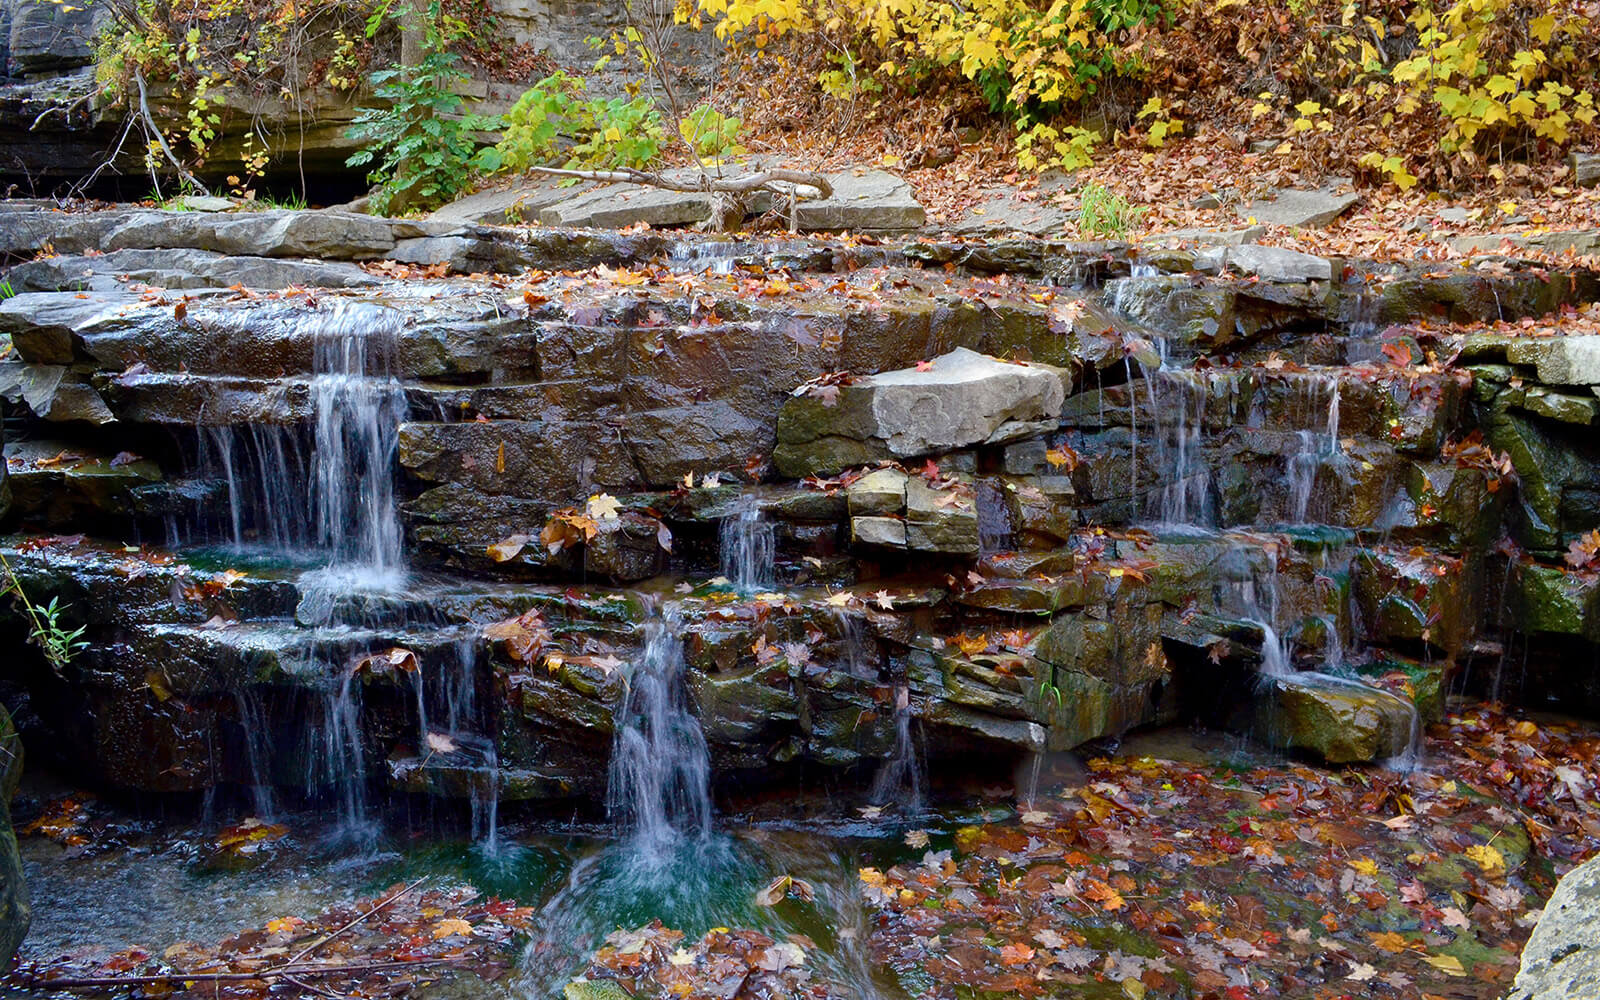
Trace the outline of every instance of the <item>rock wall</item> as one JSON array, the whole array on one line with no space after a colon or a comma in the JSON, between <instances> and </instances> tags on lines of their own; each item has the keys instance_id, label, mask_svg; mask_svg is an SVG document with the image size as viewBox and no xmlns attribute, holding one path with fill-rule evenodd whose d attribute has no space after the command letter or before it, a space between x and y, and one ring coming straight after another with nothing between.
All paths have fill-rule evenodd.
<instances>
[{"instance_id":1,"label":"rock wall","mask_svg":"<svg viewBox=\"0 0 1600 1000\"><path fill-rule=\"evenodd\" d=\"M1594 650L1592 579L1555 558L1597 521L1581 502L1586 438L1568 419L1587 397L1587 373L1534 351L1542 339L1465 344L1448 323L1540 315L1600 298L1600 278L1501 261L1479 270L1351 262L1348 282L1325 260L1265 251L1213 259L1177 251L1137 258L1118 244L681 243L668 234L506 229L323 213L56 213L18 207L3 232L17 296L0 304L1 394L24 415L25 438L6 445L18 535L4 546L35 599L60 598L93 641L65 682L35 663L11 668L74 766L112 786L184 792L225 784L323 785L350 769L399 791L467 796L537 799L600 794L624 680L663 601L677 605L691 702L723 781L872 770L899 753L908 719L935 764L1070 747L1179 717L1239 729L1333 762L1401 753L1418 713L1437 715L1448 690L1586 697L1554 680L1502 691L1508 649L1556 638ZM334 558L311 513L330 498L312 473L331 385L320 360L338 330L357 332L393 395L394 507L414 575L408 587L328 589L312 569ZM1548 451L1487 451L1508 419L1548 437ZM423 752L444 717L455 751ZM1343 671L1337 684L1296 669Z\"/></svg>"},{"instance_id":2,"label":"rock wall","mask_svg":"<svg viewBox=\"0 0 1600 1000\"><path fill-rule=\"evenodd\" d=\"M0 0L0 182L18 184L20 193L41 196L80 179L116 153L128 111L112 105L95 84L95 43L98 32L109 29L107 13L93 1L66 5L47 0ZM244 171L248 136L264 137L271 156L270 173L315 181L337 179L335 190L359 184L362 172L344 167L344 161L358 147L343 134L366 96L323 85L312 87L292 85L293 98L277 91L254 93L226 86L212 88L210 110L222 119L202 174L216 180ZM537 79L557 67L587 76L595 57L585 38L605 37L625 24L625 5L617 0L488 0L500 43L508 49L525 44L529 53L544 57L532 73L480 70L463 91L484 114L504 111ZM707 32L695 37L686 32L672 43L669 58L688 68L687 77L695 87L715 58ZM160 120L181 121L186 113L185 95L157 82L151 89L152 110ZM620 58L590 83L600 95L621 91L627 81L642 76L638 65ZM143 140L124 142L112 174L127 174L147 186ZM306 53L300 61L308 68L327 53ZM392 43L378 52L379 63L394 56Z\"/></svg>"}]
</instances>

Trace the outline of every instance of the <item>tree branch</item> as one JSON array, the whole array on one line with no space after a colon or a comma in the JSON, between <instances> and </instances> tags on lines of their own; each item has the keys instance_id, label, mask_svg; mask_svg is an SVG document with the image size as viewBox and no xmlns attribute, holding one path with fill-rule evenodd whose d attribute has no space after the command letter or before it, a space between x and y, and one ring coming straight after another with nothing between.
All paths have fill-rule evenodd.
<instances>
[{"instance_id":1,"label":"tree branch","mask_svg":"<svg viewBox=\"0 0 1600 1000\"><path fill-rule=\"evenodd\" d=\"M139 110L146 123L153 133L160 148L168 160L179 173L180 177L204 195L210 196L210 189L184 166L173 152L150 110L147 99L146 85L141 71L135 67L133 74L139 96Z\"/></svg>"},{"instance_id":2,"label":"tree branch","mask_svg":"<svg viewBox=\"0 0 1600 1000\"><path fill-rule=\"evenodd\" d=\"M826 177L818 173L777 168L732 178L712 178L703 173L696 180L680 180L667 177L660 173L627 168L608 170L581 170L536 166L528 169L540 173L605 183L629 183L682 192L720 192L741 194L763 189L785 195L794 191L806 197L812 197L802 189L810 188L817 193L813 197L825 198L832 197L833 189Z\"/></svg>"}]
</instances>

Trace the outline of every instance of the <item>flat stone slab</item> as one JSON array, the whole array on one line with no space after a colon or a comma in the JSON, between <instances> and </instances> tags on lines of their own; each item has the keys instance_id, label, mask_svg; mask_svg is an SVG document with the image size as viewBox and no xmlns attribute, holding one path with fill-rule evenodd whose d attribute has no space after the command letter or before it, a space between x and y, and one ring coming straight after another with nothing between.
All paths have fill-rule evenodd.
<instances>
[{"instance_id":1,"label":"flat stone slab","mask_svg":"<svg viewBox=\"0 0 1600 1000\"><path fill-rule=\"evenodd\" d=\"M605 228L620 229L643 223L659 228L672 228L693 225L710 217L711 197L703 192L680 192L640 185L614 184L595 188L571 198L550 204L538 211L538 221L543 225L585 228Z\"/></svg>"},{"instance_id":2,"label":"flat stone slab","mask_svg":"<svg viewBox=\"0 0 1600 1000\"><path fill-rule=\"evenodd\" d=\"M1251 225L1232 229L1189 229L1173 230L1148 236L1148 243L1158 246L1176 246L1185 245L1208 246L1235 246L1258 242L1266 233L1265 226Z\"/></svg>"},{"instance_id":3,"label":"flat stone slab","mask_svg":"<svg viewBox=\"0 0 1600 1000\"><path fill-rule=\"evenodd\" d=\"M431 213L428 217L432 221L455 225L481 224L490 225L517 224L537 221L543 209L573 199L593 189L595 185L585 182L562 186L560 177L539 178L502 190L479 192L449 203Z\"/></svg>"},{"instance_id":4,"label":"flat stone slab","mask_svg":"<svg viewBox=\"0 0 1600 1000\"><path fill-rule=\"evenodd\" d=\"M949 228L952 233L964 235L1019 233L1035 236L1060 234L1073 216L1060 207L1046 202L1023 200L1015 190L1001 189L988 194L980 203L974 206L956 223Z\"/></svg>"},{"instance_id":5,"label":"flat stone slab","mask_svg":"<svg viewBox=\"0 0 1600 1000\"><path fill-rule=\"evenodd\" d=\"M1592 153L1574 152L1571 157L1570 163L1577 186L1586 188L1600 186L1600 153Z\"/></svg>"},{"instance_id":6,"label":"flat stone slab","mask_svg":"<svg viewBox=\"0 0 1600 1000\"><path fill-rule=\"evenodd\" d=\"M112 290L131 282L167 289L227 288L236 285L259 290L278 290L292 285L329 288L361 287L377 284L378 280L355 264L346 262L269 258L252 256L232 257L208 251L187 249L165 250L127 249L91 256L57 256L19 264L5 273L16 292Z\"/></svg>"},{"instance_id":7,"label":"flat stone slab","mask_svg":"<svg viewBox=\"0 0 1600 1000\"><path fill-rule=\"evenodd\" d=\"M1279 247L1247 244L1238 246L1215 248L1197 256L1194 269L1216 273L1226 269L1257 277L1264 281L1283 283L1295 283L1309 281L1330 281L1332 277L1332 264L1327 258Z\"/></svg>"},{"instance_id":8,"label":"flat stone slab","mask_svg":"<svg viewBox=\"0 0 1600 1000\"><path fill-rule=\"evenodd\" d=\"M816 393L802 387L786 401L779 415L775 462L783 474L798 477L819 472L832 472L879 458L906 458L935 454L980 443L1010 440L1008 429L1022 427L1031 430L1059 418L1064 399L1064 382L1059 371L1048 366L1007 363L963 347L916 368L903 369L866 377Z\"/></svg>"},{"instance_id":9,"label":"flat stone slab","mask_svg":"<svg viewBox=\"0 0 1600 1000\"><path fill-rule=\"evenodd\" d=\"M909 184L898 176L883 171L868 170L843 172L825 175L833 187L833 195L826 199L800 201L796 207L796 222L799 229L807 231L908 231L922 228L926 221L926 212L916 200Z\"/></svg>"},{"instance_id":10,"label":"flat stone slab","mask_svg":"<svg viewBox=\"0 0 1600 1000\"><path fill-rule=\"evenodd\" d=\"M1600 229L1583 229L1540 233L1495 233L1456 237L1448 241L1448 245L1459 253L1465 254L1534 251L1555 254L1570 253L1581 256L1600 253Z\"/></svg>"},{"instance_id":11,"label":"flat stone slab","mask_svg":"<svg viewBox=\"0 0 1600 1000\"><path fill-rule=\"evenodd\" d=\"M1300 228L1321 228L1330 224L1362 198L1359 194L1352 192L1340 193L1333 187L1311 190L1293 189L1282 191L1273 200L1258 200L1239 210L1241 217L1266 225L1277 225Z\"/></svg>"},{"instance_id":12,"label":"flat stone slab","mask_svg":"<svg viewBox=\"0 0 1600 1000\"><path fill-rule=\"evenodd\" d=\"M1506 346L1506 357L1511 364L1534 365L1539 381L1547 385L1600 385L1600 334L1568 337L1511 340Z\"/></svg>"},{"instance_id":13,"label":"flat stone slab","mask_svg":"<svg viewBox=\"0 0 1600 1000\"><path fill-rule=\"evenodd\" d=\"M1585 862L1560 879L1523 951L1520 966L1507 1000L1589 1000L1600 995L1600 882L1600 857Z\"/></svg>"}]
</instances>

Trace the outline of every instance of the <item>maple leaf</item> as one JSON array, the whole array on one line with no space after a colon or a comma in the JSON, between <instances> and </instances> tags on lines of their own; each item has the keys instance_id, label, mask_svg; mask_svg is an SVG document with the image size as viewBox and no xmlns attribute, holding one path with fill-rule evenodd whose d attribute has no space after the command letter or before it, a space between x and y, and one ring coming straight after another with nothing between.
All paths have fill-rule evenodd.
<instances>
[{"instance_id":1,"label":"maple leaf","mask_svg":"<svg viewBox=\"0 0 1600 1000\"><path fill-rule=\"evenodd\" d=\"M1471 922L1464 912L1456 907L1446 907L1439 910L1443 917L1442 924L1447 927L1458 927L1466 930L1471 927Z\"/></svg>"},{"instance_id":2,"label":"maple leaf","mask_svg":"<svg viewBox=\"0 0 1600 1000\"><path fill-rule=\"evenodd\" d=\"M1076 468L1080 462L1079 454L1066 445L1061 445L1054 448L1048 449L1045 454L1046 461L1052 468L1061 469L1070 472Z\"/></svg>"},{"instance_id":3,"label":"maple leaf","mask_svg":"<svg viewBox=\"0 0 1600 1000\"><path fill-rule=\"evenodd\" d=\"M1352 971L1346 977L1347 979L1359 982L1363 982L1375 978L1377 974L1376 968L1369 964L1358 962L1353 965Z\"/></svg>"},{"instance_id":4,"label":"maple leaf","mask_svg":"<svg viewBox=\"0 0 1600 1000\"><path fill-rule=\"evenodd\" d=\"M784 658L791 666L803 667L811 663L811 649L803 642L790 642L782 644L781 650Z\"/></svg>"},{"instance_id":5,"label":"maple leaf","mask_svg":"<svg viewBox=\"0 0 1600 1000\"><path fill-rule=\"evenodd\" d=\"M1021 822L1028 825L1040 825L1049 822L1049 815L1043 811L1033 810L1029 810L1021 813L1020 818Z\"/></svg>"},{"instance_id":6,"label":"maple leaf","mask_svg":"<svg viewBox=\"0 0 1600 1000\"><path fill-rule=\"evenodd\" d=\"M824 603L831 607L841 608L849 606L854 597L849 591L840 591L831 594L827 597Z\"/></svg>"},{"instance_id":7,"label":"maple leaf","mask_svg":"<svg viewBox=\"0 0 1600 1000\"><path fill-rule=\"evenodd\" d=\"M915 849L924 849L929 845L930 839L928 831L919 829L915 829L907 832L904 838L906 845Z\"/></svg>"},{"instance_id":8,"label":"maple leaf","mask_svg":"<svg viewBox=\"0 0 1600 1000\"><path fill-rule=\"evenodd\" d=\"M590 661L593 666L601 671L602 675L608 676L613 672L625 665L624 661L612 654L594 658Z\"/></svg>"},{"instance_id":9,"label":"maple leaf","mask_svg":"<svg viewBox=\"0 0 1600 1000\"><path fill-rule=\"evenodd\" d=\"M1082 894L1086 898L1101 904L1102 908L1107 911L1116 911L1122 909L1126 904L1121 894L1107 883L1092 878L1086 880Z\"/></svg>"},{"instance_id":10,"label":"maple leaf","mask_svg":"<svg viewBox=\"0 0 1600 1000\"><path fill-rule=\"evenodd\" d=\"M892 610L894 606L894 598L885 590L879 590L873 594L876 605L883 610Z\"/></svg>"},{"instance_id":11,"label":"maple leaf","mask_svg":"<svg viewBox=\"0 0 1600 1000\"><path fill-rule=\"evenodd\" d=\"M1503 854L1491 844L1469 846L1464 853L1467 858L1477 864L1484 873L1493 876L1505 875L1506 863Z\"/></svg>"},{"instance_id":12,"label":"maple leaf","mask_svg":"<svg viewBox=\"0 0 1600 1000\"><path fill-rule=\"evenodd\" d=\"M453 936L470 937L474 936L474 928L466 921L459 918L444 918L433 925L432 936L437 940Z\"/></svg>"},{"instance_id":13,"label":"maple leaf","mask_svg":"<svg viewBox=\"0 0 1600 1000\"><path fill-rule=\"evenodd\" d=\"M1451 955L1424 956L1425 962L1451 976L1463 977L1467 975L1466 971L1459 959Z\"/></svg>"},{"instance_id":14,"label":"maple leaf","mask_svg":"<svg viewBox=\"0 0 1600 1000\"><path fill-rule=\"evenodd\" d=\"M431 731L426 734L425 741L430 751L447 754L453 753L458 749L456 743L448 736L438 732Z\"/></svg>"},{"instance_id":15,"label":"maple leaf","mask_svg":"<svg viewBox=\"0 0 1600 1000\"><path fill-rule=\"evenodd\" d=\"M1020 942L1016 942L1002 947L1000 951L1002 963L1009 966L1025 964L1033 959L1035 952L1033 948Z\"/></svg>"},{"instance_id":16,"label":"maple leaf","mask_svg":"<svg viewBox=\"0 0 1600 1000\"><path fill-rule=\"evenodd\" d=\"M620 502L608 494L601 493L590 497L585 506L585 513L590 517L599 522L615 521L620 518Z\"/></svg>"},{"instance_id":17,"label":"maple leaf","mask_svg":"<svg viewBox=\"0 0 1600 1000\"><path fill-rule=\"evenodd\" d=\"M932 361L922 360L917 362L916 361L915 370L919 372L925 372L933 370L934 365Z\"/></svg>"}]
</instances>

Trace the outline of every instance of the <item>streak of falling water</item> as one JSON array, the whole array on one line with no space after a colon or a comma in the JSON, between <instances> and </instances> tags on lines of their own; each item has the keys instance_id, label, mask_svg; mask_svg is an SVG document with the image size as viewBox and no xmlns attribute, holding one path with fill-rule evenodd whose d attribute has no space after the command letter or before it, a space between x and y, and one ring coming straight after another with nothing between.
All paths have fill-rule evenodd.
<instances>
[{"instance_id":1,"label":"streak of falling water","mask_svg":"<svg viewBox=\"0 0 1600 1000\"><path fill-rule=\"evenodd\" d=\"M315 374L310 385L316 422L312 473L312 506L318 544L329 554L331 583L369 590L394 590L405 580L403 537L394 490L394 467L398 446L398 428L406 409L404 390L394 372L395 343L403 317L397 310L352 305L336 308L314 335Z\"/></svg>"},{"instance_id":2,"label":"streak of falling water","mask_svg":"<svg viewBox=\"0 0 1600 1000\"><path fill-rule=\"evenodd\" d=\"M720 529L721 571L737 591L747 593L771 589L775 584L775 527L765 520L759 507L751 502L722 520Z\"/></svg>"},{"instance_id":3,"label":"streak of falling water","mask_svg":"<svg viewBox=\"0 0 1600 1000\"><path fill-rule=\"evenodd\" d=\"M706 740L697 718L690 712L685 681L685 665L677 613L670 605L661 620L645 625L646 642L633 667L627 691L615 714L615 732L607 790L607 807L614 820L627 830L639 853L658 858L670 858L676 845L686 839L705 838L711 828L710 766Z\"/></svg>"},{"instance_id":4,"label":"streak of falling water","mask_svg":"<svg viewBox=\"0 0 1600 1000\"><path fill-rule=\"evenodd\" d=\"M306 785L309 791L332 788L335 797L338 821L334 832L336 839L370 843L378 831L369 813L367 797L367 765L360 724L360 685L356 669L345 669L337 683L328 685L321 692L321 725L307 759Z\"/></svg>"},{"instance_id":5,"label":"streak of falling water","mask_svg":"<svg viewBox=\"0 0 1600 1000\"><path fill-rule=\"evenodd\" d=\"M909 812L919 811L923 801L923 772L920 757L912 729L913 718L907 685L901 681L894 688L895 707L894 712L895 740L889 754L880 765L874 777L870 792L870 801L878 805L894 804Z\"/></svg>"},{"instance_id":6,"label":"streak of falling water","mask_svg":"<svg viewBox=\"0 0 1600 1000\"><path fill-rule=\"evenodd\" d=\"M1126 389L1127 403L1130 425L1130 452L1129 483L1130 515L1135 513L1139 510L1137 496L1139 435L1138 428L1136 387L1133 383L1132 361L1130 356L1124 358L1126 378Z\"/></svg>"},{"instance_id":7,"label":"streak of falling water","mask_svg":"<svg viewBox=\"0 0 1600 1000\"><path fill-rule=\"evenodd\" d=\"M250 789L254 815L264 821L271 820L278 810L271 776L271 736L266 727L265 716L257 694L253 689L236 689L235 696L238 719L244 735L247 765L250 772Z\"/></svg>"},{"instance_id":8,"label":"streak of falling water","mask_svg":"<svg viewBox=\"0 0 1600 1000\"><path fill-rule=\"evenodd\" d=\"M834 608L831 613L838 626L844 653L844 668L850 676L867 681L876 681L879 674L878 664L870 657L862 619L844 608Z\"/></svg>"}]
</instances>

